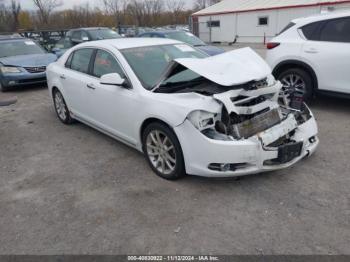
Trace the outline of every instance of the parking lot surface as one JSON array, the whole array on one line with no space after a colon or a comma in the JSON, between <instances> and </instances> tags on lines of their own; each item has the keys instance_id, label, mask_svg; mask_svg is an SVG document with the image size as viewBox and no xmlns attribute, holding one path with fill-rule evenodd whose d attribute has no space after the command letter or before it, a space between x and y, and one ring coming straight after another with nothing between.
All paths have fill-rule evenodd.
<instances>
[{"instance_id":1,"label":"parking lot surface","mask_svg":"<svg viewBox=\"0 0 350 262\"><path fill-rule=\"evenodd\" d=\"M350 204L349 199L350 177L350 109L348 100L320 96L311 106L318 120L321 144L315 155L286 170L235 179L210 179L190 177L174 182L162 180L153 173L140 153L80 123L69 126L61 124L55 114L46 88L33 87L10 92L19 98L17 104L0 108L0 254L350 254Z\"/></svg>"}]
</instances>

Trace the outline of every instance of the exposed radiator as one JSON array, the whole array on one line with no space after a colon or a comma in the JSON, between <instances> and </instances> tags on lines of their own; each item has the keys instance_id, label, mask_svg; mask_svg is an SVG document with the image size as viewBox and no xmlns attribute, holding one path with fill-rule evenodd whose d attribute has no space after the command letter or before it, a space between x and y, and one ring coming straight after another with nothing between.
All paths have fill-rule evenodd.
<instances>
[{"instance_id":1,"label":"exposed radiator","mask_svg":"<svg viewBox=\"0 0 350 262\"><path fill-rule=\"evenodd\" d=\"M281 122L282 118L280 113L278 109L274 109L256 116L255 117L251 119L235 125L233 125L233 136L237 139L245 138L246 139L266 130Z\"/></svg>"}]
</instances>

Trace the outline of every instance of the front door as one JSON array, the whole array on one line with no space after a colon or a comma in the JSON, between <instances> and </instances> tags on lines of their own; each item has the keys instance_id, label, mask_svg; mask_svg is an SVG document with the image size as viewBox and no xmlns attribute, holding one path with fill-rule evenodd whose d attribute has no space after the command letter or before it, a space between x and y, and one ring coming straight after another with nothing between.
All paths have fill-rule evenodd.
<instances>
[{"instance_id":1,"label":"front door","mask_svg":"<svg viewBox=\"0 0 350 262\"><path fill-rule=\"evenodd\" d=\"M91 74L92 76L85 94L86 94L87 112L89 119L92 119L95 125L112 134L124 141L134 145L136 144L136 139L133 135L133 120L132 115L137 113L137 106L134 89L111 85L105 85L100 83L100 76L111 73L118 73L121 77L126 79L125 74L115 56L108 52L103 50L97 50L95 58L92 65Z\"/></svg>"}]
</instances>

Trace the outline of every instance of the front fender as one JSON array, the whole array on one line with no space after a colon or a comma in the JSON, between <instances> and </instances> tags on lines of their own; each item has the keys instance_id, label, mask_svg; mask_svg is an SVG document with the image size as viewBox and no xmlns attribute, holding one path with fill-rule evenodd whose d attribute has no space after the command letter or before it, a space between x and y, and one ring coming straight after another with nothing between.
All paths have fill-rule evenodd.
<instances>
[{"instance_id":1,"label":"front fender","mask_svg":"<svg viewBox=\"0 0 350 262\"><path fill-rule=\"evenodd\" d=\"M147 113L145 116L145 119L150 118L156 118L161 120L168 124L169 126L174 127L181 125L185 121L187 117L191 112L199 110L208 112L213 113L220 113L222 108L222 104L216 100L211 96L206 96L195 93L167 94L159 93L151 93L151 96L147 99L150 99L147 108L148 108Z\"/></svg>"}]
</instances>

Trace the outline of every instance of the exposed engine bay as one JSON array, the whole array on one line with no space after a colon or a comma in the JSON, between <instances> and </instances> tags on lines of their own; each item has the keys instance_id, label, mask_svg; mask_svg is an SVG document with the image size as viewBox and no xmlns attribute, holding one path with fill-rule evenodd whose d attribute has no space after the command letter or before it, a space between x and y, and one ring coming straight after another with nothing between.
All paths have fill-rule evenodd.
<instances>
[{"instance_id":1,"label":"exposed engine bay","mask_svg":"<svg viewBox=\"0 0 350 262\"><path fill-rule=\"evenodd\" d=\"M190 115L191 123L198 123L196 127L204 134L210 138L222 140L237 140L248 139L261 133L275 126L277 126L289 118L291 125L287 128L292 130L276 141L271 141L271 144L265 145L276 147L286 143L292 142L291 138L295 129L312 117L308 108L298 96L296 101L292 100L288 104L280 92L281 86L279 82L274 82L270 87L266 78L258 81L254 81L238 86L230 87L231 91L227 91L228 87L223 87L213 83L211 84L207 82L192 88L184 89L178 92L196 92L207 96L211 95L223 105L220 113L214 115L196 112Z\"/></svg>"},{"instance_id":2,"label":"exposed engine bay","mask_svg":"<svg viewBox=\"0 0 350 262\"><path fill-rule=\"evenodd\" d=\"M218 120L215 125L215 129L217 132L231 136L236 139L247 139L268 129L280 123L292 114L299 125L311 118L310 112L304 104L299 108L292 108L288 105L279 105L277 102L273 103L269 103L270 95L264 95L256 97L238 97L232 98L234 106L242 109L246 109L243 114L239 114L236 112L229 112L224 106L222 111L221 120Z\"/></svg>"},{"instance_id":3,"label":"exposed engine bay","mask_svg":"<svg viewBox=\"0 0 350 262\"><path fill-rule=\"evenodd\" d=\"M244 175L285 168L294 164L305 157L313 154L318 146L317 125L311 112L303 101L303 95L297 94L285 94L281 91L283 85L272 76L271 70L262 58L249 49L242 49L224 54L204 59L185 58L175 60L154 88L152 92L167 94L166 98L185 102L180 107L187 111L185 119L175 127L176 133L181 137L185 151L191 153L186 155L189 173L211 176Z\"/></svg>"},{"instance_id":4,"label":"exposed engine bay","mask_svg":"<svg viewBox=\"0 0 350 262\"><path fill-rule=\"evenodd\" d=\"M303 101L303 94L285 94L282 90L282 84L276 81L266 63L255 53L248 49L243 49L237 51L202 60L198 59L178 59L171 63L168 69L153 90L157 93L180 94L188 93L195 94L208 103L211 97L215 104L190 112L186 119L206 137L214 141L222 141L251 144L255 144L260 151L260 158L272 151L272 155L263 160L262 166L276 166L289 163L303 155L307 155L312 152L307 148L316 148L312 146L317 143L316 133L317 129L315 122L311 121L313 130L309 136L303 127L313 117L311 112ZM225 165L230 171L240 168L250 167L246 162L242 166L242 162L227 164L213 162L209 164L208 169L213 170L225 170ZM211 66L215 62L216 67Z\"/></svg>"}]
</instances>

